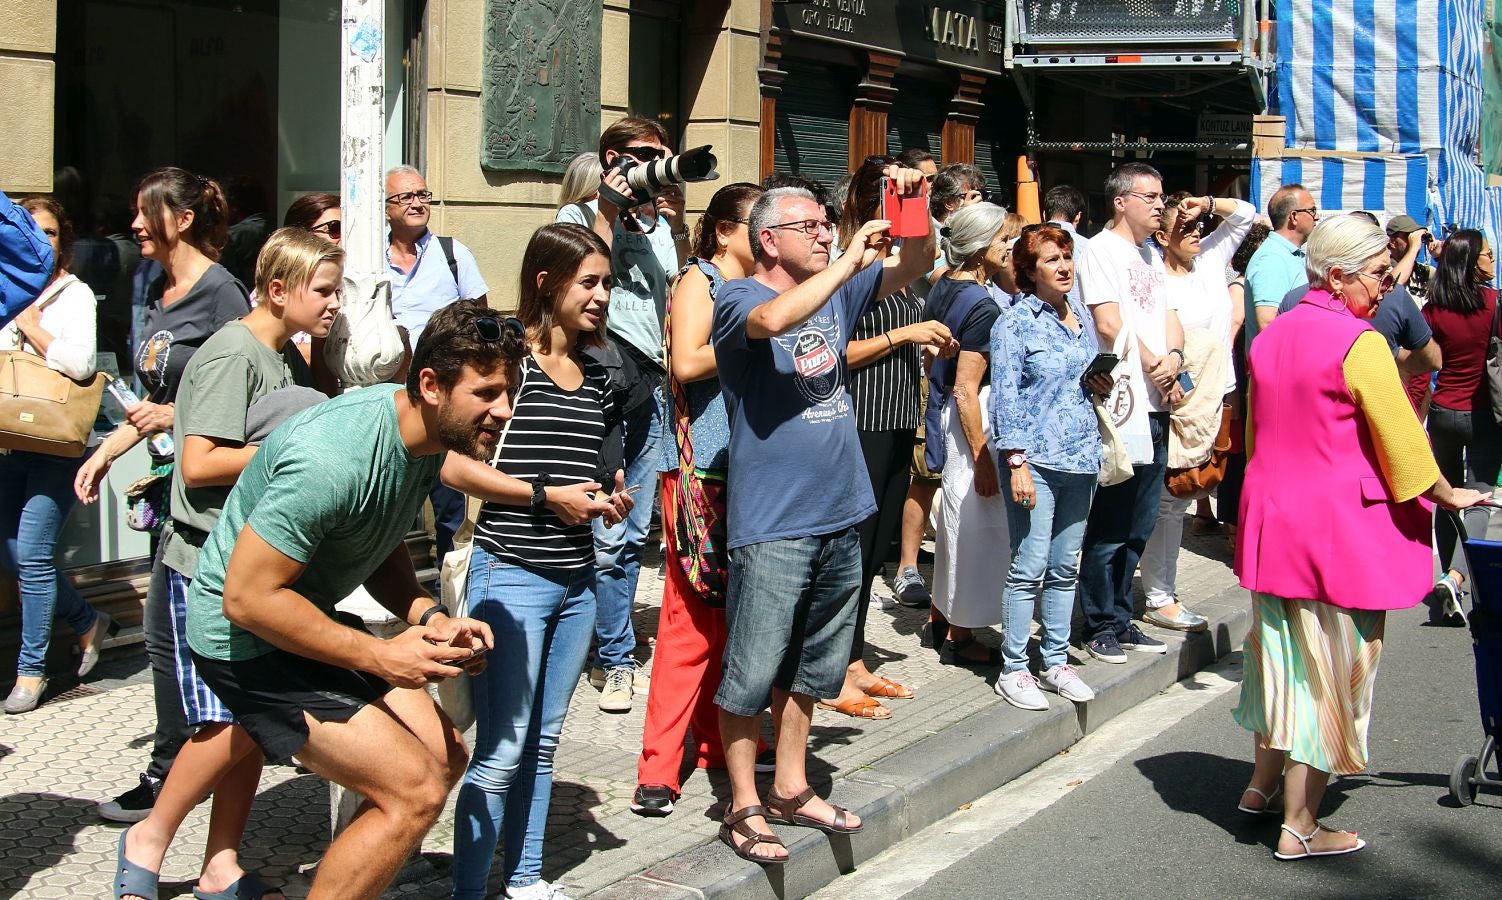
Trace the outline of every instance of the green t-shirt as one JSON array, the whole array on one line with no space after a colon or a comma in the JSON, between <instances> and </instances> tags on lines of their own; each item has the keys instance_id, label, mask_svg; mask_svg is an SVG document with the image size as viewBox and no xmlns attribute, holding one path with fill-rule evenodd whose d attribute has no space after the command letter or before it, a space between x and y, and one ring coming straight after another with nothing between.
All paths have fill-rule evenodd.
<instances>
[{"instance_id":1,"label":"green t-shirt","mask_svg":"<svg viewBox=\"0 0 1502 900\"><path fill-rule=\"evenodd\" d=\"M189 434L242 444L247 440L247 411L252 403L275 390L292 385L311 386L314 380L308 366L290 340L280 353L264 346L240 320L231 321L204 342L185 369L177 394L173 433L176 446L182 449ZM171 480L171 520L182 529L166 531L162 562L188 578L194 577L199 543L217 522L231 486L186 487L179 473Z\"/></svg>"},{"instance_id":2,"label":"green t-shirt","mask_svg":"<svg viewBox=\"0 0 1502 900\"><path fill-rule=\"evenodd\" d=\"M393 396L402 389L383 385L361 389L295 414L266 440L231 490L219 520L202 549L188 599L188 644L199 655L218 660L250 659L271 652L274 647L226 620L222 608L226 568L236 540L246 526L284 555L308 567L292 587L326 614L364 582L397 546L412 527L440 467L442 454L414 458L402 443Z\"/></svg>"}]
</instances>

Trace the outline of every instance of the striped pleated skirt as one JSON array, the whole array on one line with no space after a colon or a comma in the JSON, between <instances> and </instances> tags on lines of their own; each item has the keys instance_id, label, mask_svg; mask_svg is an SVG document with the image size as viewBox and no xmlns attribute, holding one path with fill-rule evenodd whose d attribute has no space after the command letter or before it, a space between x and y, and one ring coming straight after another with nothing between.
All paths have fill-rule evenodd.
<instances>
[{"instance_id":1,"label":"striped pleated skirt","mask_svg":"<svg viewBox=\"0 0 1502 900\"><path fill-rule=\"evenodd\" d=\"M1289 599L1253 592L1254 620L1243 649L1243 676L1240 698L1234 717L1241 726L1262 736L1266 746L1286 751L1291 760L1340 776L1364 771L1367 761L1367 736L1375 681L1385 626L1385 611L1343 609L1320 601Z\"/></svg>"}]
</instances>

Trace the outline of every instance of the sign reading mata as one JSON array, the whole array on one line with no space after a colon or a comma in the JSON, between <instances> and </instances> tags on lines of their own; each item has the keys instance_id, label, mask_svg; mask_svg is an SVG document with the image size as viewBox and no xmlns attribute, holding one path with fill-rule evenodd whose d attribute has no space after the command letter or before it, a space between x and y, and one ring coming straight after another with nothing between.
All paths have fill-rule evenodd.
<instances>
[{"instance_id":1,"label":"sign reading mata","mask_svg":"<svg viewBox=\"0 0 1502 900\"><path fill-rule=\"evenodd\" d=\"M483 110L482 167L494 170L561 173L576 154L597 149L599 130L600 52L602 5L598 0L486 0L482 97Z\"/></svg>"}]
</instances>

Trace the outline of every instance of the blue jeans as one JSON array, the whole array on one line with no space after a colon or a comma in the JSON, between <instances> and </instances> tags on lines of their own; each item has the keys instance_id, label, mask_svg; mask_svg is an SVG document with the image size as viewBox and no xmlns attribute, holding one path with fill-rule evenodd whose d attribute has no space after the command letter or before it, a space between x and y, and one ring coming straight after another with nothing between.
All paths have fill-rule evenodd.
<instances>
[{"instance_id":1,"label":"blue jeans","mask_svg":"<svg viewBox=\"0 0 1502 900\"><path fill-rule=\"evenodd\" d=\"M625 444L625 486L640 485L643 489L634 496L635 506L625 520L613 526L606 526L600 518L593 524L597 574L596 586L597 608L595 664L605 670L623 666L637 667L632 655L636 647L631 618L633 602L641 565L641 551L649 529L664 446L661 391L657 389L652 403L644 403L628 413L624 422ZM614 484L607 484L606 489L614 490Z\"/></svg>"},{"instance_id":2,"label":"blue jeans","mask_svg":"<svg viewBox=\"0 0 1502 900\"><path fill-rule=\"evenodd\" d=\"M1003 597L1003 672L1022 671L1028 669L1027 648L1031 621L1037 602L1042 599L1042 632L1040 647L1044 669L1068 664L1067 650L1079 570L1079 555L1097 478L1094 473L1064 473L1033 465L1031 470L1037 499L1031 509L1022 508L1012 500L1009 489L1002 487L1007 497L1012 556Z\"/></svg>"},{"instance_id":3,"label":"blue jeans","mask_svg":"<svg viewBox=\"0 0 1502 900\"><path fill-rule=\"evenodd\" d=\"M1087 641L1108 632L1118 637L1125 633L1130 624L1133 610L1132 579L1158 517L1158 504L1163 488L1167 456L1168 413L1152 413L1149 420L1155 460L1151 463L1135 466L1133 477L1120 484L1098 488L1090 509L1082 549L1080 580L1080 597L1085 619Z\"/></svg>"},{"instance_id":4,"label":"blue jeans","mask_svg":"<svg viewBox=\"0 0 1502 900\"><path fill-rule=\"evenodd\" d=\"M862 571L859 532L853 526L838 532L811 537L765 541L731 550L726 608L727 634L722 680L714 702L726 712L741 716L755 716L768 705L773 687L794 694L819 698L838 696L850 658Z\"/></svg>"},{"instance_id":5,"label":"blue jeans","mask_svg":"<svg viewBox=\"0 0 1502 900\"><path fill-rule=\"evenodd\" d=\"M76 500L72 484L83 460L18 451L0 454L0 529L4 550L0 557L0 565L19 580L22 621L16 674L26 677L42 677L45 673L45 662L55 619L60 619L74 632L81 635L94 627L97 615L54 563L56 540Z\"/></svg>"},{"instance_id":6,"label":"blue jeans","mask_svg":"<svg viewBox=\"0 0 1502 900\"><path fill-rule=\"evenodd\" d=\"M485 896L487 879L501 832L504 826L503 871L510 887L524 887L541 879L542 847L552 789L553 759L571 698L584 665L595 617L594 575L593 569L534 570L499 562L476 543L466 588L470 615L485 621L494 631L495 645L484 671L472 681L477 728L472 757L457 797L453 871L455 900L477 900Z\"/></svg>"}]
</instances>

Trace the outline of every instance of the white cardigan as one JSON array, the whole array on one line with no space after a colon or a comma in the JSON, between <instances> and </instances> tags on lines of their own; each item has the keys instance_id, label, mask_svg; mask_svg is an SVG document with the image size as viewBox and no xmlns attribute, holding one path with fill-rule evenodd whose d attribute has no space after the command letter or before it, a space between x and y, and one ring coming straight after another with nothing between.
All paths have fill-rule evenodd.
<instances>
[{"instance_id":1,"label":"white cardigan","mask_svg":"<svg viewBox=\"0 0 1502 900\"><path fill-rule=\"evenodd\" d=\"M97 306L95 295L89 287L75 276L66 275L46 287L36 302L40 304L40 326L54 337L45 356L48 367L76 380L90 379L96 372ZM35 347L29 343L15 323L11 321L0 332L0 350L22 350L38 355Z\"/></svg>"}]
</instances>

